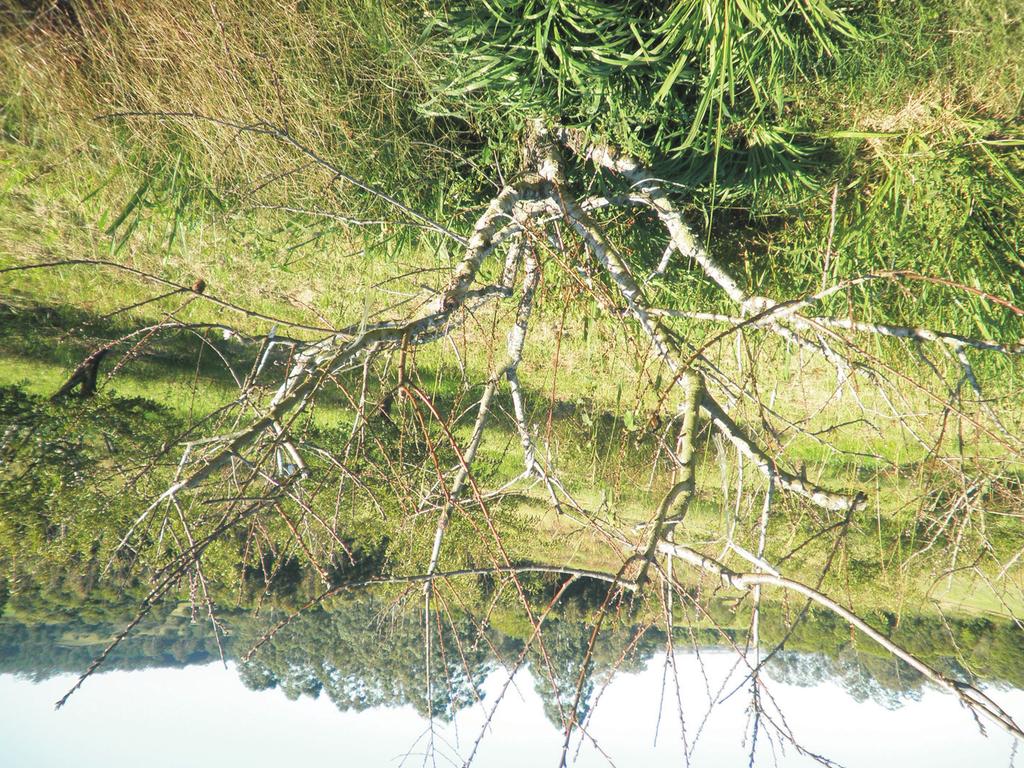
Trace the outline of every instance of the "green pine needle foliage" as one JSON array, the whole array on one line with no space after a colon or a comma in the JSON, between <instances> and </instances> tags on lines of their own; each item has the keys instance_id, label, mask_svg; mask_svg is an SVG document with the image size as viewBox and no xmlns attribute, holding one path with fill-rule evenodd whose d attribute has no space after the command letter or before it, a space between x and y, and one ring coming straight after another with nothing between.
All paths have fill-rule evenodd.
<instances>
[{"instance_id":1,"label":"green pine needle foliage","mask_svg":"<svg viewBox=\"0 0 1024 768\"><path fill-rule=\"evenodd\" d=\"M424 108L431 113L458 116L480 123L488 134L517 121L508 117L543 116L590 130L646 159L677 160L676 175L691 183L781 184L785 189L809 184L804 167L812 150L806 141L787 128L786 82L836 54L838 41L858 36L848 16L825 0L676 0L657 2L630 0L493 0L486 2L450 2L434 10L427 34L448 52L441 82Z\"/></svg>"}]
</instances>

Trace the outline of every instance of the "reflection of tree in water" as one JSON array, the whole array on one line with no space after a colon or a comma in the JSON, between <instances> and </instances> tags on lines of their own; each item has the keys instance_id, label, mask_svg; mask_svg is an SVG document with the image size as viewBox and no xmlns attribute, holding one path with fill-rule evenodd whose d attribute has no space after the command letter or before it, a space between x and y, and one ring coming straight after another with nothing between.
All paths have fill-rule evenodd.
<instances>
[{"instance_id":1,"label":"reflection of tree in water","mask_svg":"<svg viewBox=\"0 0 1024 768\"><path fill-rule=\"evenodd\" d=\"M519 656L529 632L511 622L494 621L483 631L470 617L453 615L431 647L431 707L427 707L422 615L419 611L395 608L386 601L365 595L302 614L265 644L251 660L237 663L238 675L253 690L279 688L288 698L325 695L341 710L361 711L372 707L411 705L420 713L448 719L478 699L485 676ZM892 709L919 697L926 682L915 670L850 642L849 627L825 614L814 612L793 631L786 648L769 661L769 677L776 681L810 688L831 679L858 701L870 700ZM49 608L32 618L31 609L15 597L7 616L0 618L0 671L39 680L63 673L81 671L132 611L134 602L95 602L66 593L62 617ZM941 669L992 683L1024 687L1024 658L1012 622L946 619L905 616L895 633L906 645ZM545 622L545 643L552 675L535 647L526 659L547 718L559 728L575 699L579 673L592 632L593 600L577 594ZM109 660L108 670L177 667L217 660L217 648L207 623L193 623L188 612L168 605L158 610ZM608 621L597 638L576 716L583 722L609 674L639 671L664 649L664 631L651 627L634 643L641 626L627 619ZM225 639L226 656L239 660L280 615L268 609L265 616L255 617L244 610L223 618L231 632ZM703 648L722 644L717 632L676 627L677 650L684 654L694 641ZM763 618L768 646L782 638L779 615L769 610ZM962 664L948 654L951 647L963 648Z\"/></svg>"},{"instance_id":2,"label":"reflection of tree in water","mask_svg":"<svg viewBox=\"0 0 1024 768\"><path fill-rule=\"evenodd\" d=\"M18 675L37 682L62 674L82 671L96 655L98 646L119 628L115 623L92 624L67 616L61 623L24 623L0 617L0 672ZM124 643L110 659L110 669L172 668L213 662L218 658L216 643L208 627L201 624L194 624L186 617L162 617L143 627L137 636Z\"/></svg>"},{"instance_id":3,"label":"reflection of tree in water","mask_svg":"<svg viewBox=\"0 0 1024 768\"><path fill-rule=\"evenodd\" d=\"M838 682L857 702L870 700L891 709L921 698L923 689L930 684L922 674L905 663L851 638L848 625L827 613L813 611L808 620L800 623L789 632L786 648L773 656L768 665L771 677L781 682L808 687L827 681ZM890 623L892 637L945 674L963 679L991 682L1018 687L1024 686L1024 652L1015 623L975 617L958 619L923 616L904 616L897 624L892 616L880 616L880 623ZM769 644L782 638L784 630L778 612L768 610L763 619Z\"/></svg>"},{"instance_id":4,"label":"reflection of tree in water","mask_svg":"<svg viewBox=\"0 0 1024 768\"><path fill-rule=\"evenodd\" d=\"M857 702L872 701L889 709L897 709L909 700L916 701L921 698L921 690L925 682L922 675L898 660L859 653L852 649L846 649L837 656L829 656L823 653L812 653L793 651L781 651L771 659L768 666L770 676L777 681L802 687L813 687L827 681L836 682Z\"/></svg>"},{"instance_id":5,"label":"reflection of tree in water","mask_svg":"<svg viewBox=\"0 0 1024 768\"><path fill-rule=\"evenodd\" d=\"M562 727L566 717L570 715L576 698L581 666L585 657L590 636L590 626L566 621L556 621L547 626L544 639L551 662L550 675L545 664L534 654L532 666L535 689L543 701L545 715L555 726ZM589 713L595 684L594 675L589 675L580 689L576 716L577 722L584 722Z\"/></svg>"},{"instance_id":6,"label":"reflection of tree in water","mask_svg":"<svg viewBox=\"0 0 1024 768\"><path fill-rule=\"evenodd\" d=\"M423 646L423 629L416 616L404 611L392 612L374 600L363 599L346 602L342 610L311 612L303 615L264 646L254 658L239 664L239 675L250 689L259 690L277 687L291 699L325 693L340 710L361 710L381 706L413 705L419 713L448 718L479 696L480 685L492 667L483 644L475 641L476 629L469 620L442 627L440 641L432 645L431 657L432 693L428 708L426 697L426 669Z\"/></svg>"},{"instance_id":7,"label":"reflection of tree in water","mask_svg":"<svg viewBox=\"0 0 1024 768\"><path fill-rule=\"evenodd\" d=\"M524 640L488 628L484 639L475 621L463 618L444 625L439 639L435 633L431 647L432 706L427 707L422 617L414 611L392 612L376 600L362 599L347 602L336 610L305 613L237 668L244 683L255 691L277 687L291 699L325 693L339 709L360 711L371 707L411 705L421 714L450 719L456 712L482 698L482 684L489 673L521 653ZM562 727L562 712L570 712L592 627L577 616L552 620L545 625L545 646L552 673L538 651L532 650L528 658L536 688L550 722ZM607 669L617 658L630 635L626 627L601 634L594 652L594 671ZM581 720L586 716L595 685L593 674L585 682L578 715ZM622 667L641 667L654 651L653 641Z\"/></svg>"},{"instance_id":8,"label":"reflection of tree in water","mask_svg":"<svg viewBox=\"0 0 1024 768\"><path fill-rule=\"evenodd\" d=\"M411 705L421 714L427 715L422 625L417 614L383 614L380 602L358 599L335 611L319 611L303 615L248 661L239 664L239 673L245 685L257 691L277 687L289 698L326 694L339 709L360 711L371 707ZM488 628L486 642L473 621L465 619L443 629L443 649L436 637L431 650L432 715L449 719L458 711L482 698L482 685L488 674L517 656L522 651L523 641ZM571 707L593 627L575 610L570 615L545 623L545 647L551 671L538 650L530 650L529 667L548 720L560 728ZM577 714L581 723L587 716L596 690L616 663L620 672L639 671L663 644L663 634L650 630L629 656L619 664L623 650L639 629L635 626L621 625L600 633L592 654L591 671L584 683Z\"/></svg>"}]
</instances>

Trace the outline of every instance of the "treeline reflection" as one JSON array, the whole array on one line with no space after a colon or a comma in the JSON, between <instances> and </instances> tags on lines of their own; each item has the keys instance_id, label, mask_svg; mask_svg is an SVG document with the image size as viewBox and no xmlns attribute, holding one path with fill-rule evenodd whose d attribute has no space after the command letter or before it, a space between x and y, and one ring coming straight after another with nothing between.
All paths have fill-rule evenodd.
<instances>
[{"instance_id":1,"label":"treeline reflection","mask_svg":"<svg viewBox=\"0 0 1024 768\"><path fill-rule=\"evenodd\" d=\"M338 709L359 711L374 707L412 705L419 713L447 719L482 696L481 687L490 671L511 665L522 653L531 630L511 612L493 611L484 625L470 615L448 614L431 628L429 701L422 611L364 594L306 612L278 632L246 662L241 658L285 614L267 608L260 616L242 608L219 616L227 632L220 642L227 660L234 661L242 682L253 690L278 689L289 698L326 696ZM762 611L760 631L764 653L773 650L766 665L770 679L807 687L828 680L841 684L856 700L870 700L892 708L919 697L927 683L916 671L851 636L848 626L829 614L811 613L795 627L788 626L783 613L768 606ZM132 616L135 603L67 603L59 615L36 616L10 603L0 621L0 672L39 681L64 673L80 673ZM925 615L902 618L889 632L913 652L952 675L990 684L1024 688L1024 655L1013 623L989 618L958 619ZM211 663L220 658L217 640L204 615L193 613L188 603L159 606L111 655L101 670L129 670ZM559 724L559 709L571 704L591 637L593 606L581 596L551 615L544 624L544 663L535 645L524 654L549 718ZM639 670L666 648L666 630L620 614L605 624L594 645L578 712L583 717L597 688L608 674ZM721 647L743 648L749 639L746 630L677 625L673 637L677 653Z\"/></svg>"}]
</instances>

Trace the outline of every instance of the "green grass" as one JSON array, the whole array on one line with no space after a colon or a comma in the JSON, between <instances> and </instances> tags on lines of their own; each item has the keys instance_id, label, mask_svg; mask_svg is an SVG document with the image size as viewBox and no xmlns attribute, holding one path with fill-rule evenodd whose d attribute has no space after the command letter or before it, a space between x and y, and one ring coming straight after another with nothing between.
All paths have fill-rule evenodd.
<instances>
[{"instance_id":1,"label":"green grass","mask_svg":"<svg viewBox=\"0 0 1024 768\"><path fill-rule=\"evenodd\" d=\"M108 259L186 286L202 277L208 294L281 320L279 332L310 339L316 332L286 325L337 326L358 322L442 281L459 253L440 237L397 225L358 228L320 217L265 209L278 204L371 217L389 214L379 201L336 181L283 142L195 118L95 120L98 115L122 111L195 112L240 123L270 122L356 176L397 194L405 203L463 231L501 173L514 176L523 117L539 114L580 125L651 160L706 229L709 246L756 291L782 299L820 286L823 277L838 278L876 269L909 269L959 282L1022 304L1024 171L1020 93L1024 93L1024 43L1020 0L804 3L822 14L802 19L777 16L779 2L670 3L663 18L650 3L563 3L535 0L431 6L425 18L393 2L305 3L295 10L264 0L204 3L185 0L172 11L152 2L76 4L77 18L3 18L0 41L0 266L76 258ZM573 280L549 262L521 375L528 387L529 419L545 437L549 406L559 412L547 447L585 504L608 507L619 523L642 522L667 481L650 466L653 437L643 431L656 400L658 370L648 369L630 335L595 309ZM119 308L157 296L165 288L114 269L68 266L0 275L0 298L13 309L0 336L0 383L27 383L35 394L50 394L93 345L169 312L189 322L223 322L262 334L274 323L179 295L104 320ZM834 448L787 434L771 446L807 463L810 476L878 498L876 531L865 522L853 559L865 585L881 574L897 586L903 578L866 545L907 526L936 482L923 449L902 435L877 398L861 393L876 425L854 424L832 433ZM1021 319L989 301L935 284L892 282L836 296L822 311L1011 340L1024 335ZM180 414L205 411L233 397L233 385L192 340L164 339L110 384L114 393L159 399ZM453 340L416 353L412 369L453 413L471 404L474 390L503 346L509 311L479 312ZM814 411L835 388L834 373L754 334L743 352L764 373L760 391L779 390L779 410L793 420ZM682 309L728 309L722 298L682 263L649 287L658 304ZM703 498L690 521L698 537L721 532L726 512L713 448L706 449ZM662 252L649 220L604 222L645 273ZM516 445L507 425L485 443L483 462L495 478L518 472ZM997 396L1020 396L1021 365L990 358L976 363ZM897 343L868 341L864 347L899 374L919 376L922 370ZM848 395L833 410L806 423L809 430L829 429L857 410ZM910 392L911 403L932 427L942 406ZM967 428L981 461L999 457L999 446ZM341 406L317 411L323 427L346 425L350 416ZM561 529L536 503L527 517L556 536ZM681 322L678 331L696 342L719 330ZM579 562L597 564L608 553L581 541ZM717 362L736 370L728 342L711 350ZM576 168L573 181L598 187L611 182ZM867 444L882 458L868 461L835 450L862 451ZM812 525L792 509L793 538ZM938 450L951 453L957 436L950 431ZM757 425L759 413L740 405L740 416ZM464 439L472 419L463 416L456 433ZM1009 399L1011 422L1024 418Z\"/></svg>"},{"instance_id":2,"label":"green grass","mask_svg":"<svg viewBox=\"0 0 1024 768\"><path fill-rule=\"evenodd\" d=\"M189 4L170 15L156 6L97 5L78 9L76 28L56 11L30 25L10 17L0 40L4 137L0 144L0 255L7 263L73 256L112 258L187 284L202 276L217 294L267 313L315 325L350 321L384 302L364 289L411 269L443 269L455 256L442 241L405 228L359 230L322 218L253 209L278 204L370 216L383 214L380 201L337 183L282 142L197 119L96 121L96 115L125 110L195 112L242 123L269 121L355 175L380 186L442 221L465 227L467 210L489 194L497 160L512 171L522 116L538 112L576 121L602 137L642 150L671 180L686 181L689 166L704 163L703 180L679 192L710 225L710 247L758 290L782 297L820 284L826 257L831 277L880 268L908 268L953 279L1021 303L1023 182L1019 93L1024 92L1019 1L991 0L950 4L915 0L838 8L815 0L807 18L775 17L772 2L727 3L699 12L692 2L673 3L665 19L627 3L572 6L534 0L491 4L453 5L424 19L389 3L306 4L293 14L267 3ZM851 295L852 309L873 317L1012 339L1024 330L1019 319L975 298L930 285L874 287ZM136 280L80 268L5 279L6 289L44 300L105 308L144 298ZM810 151L805 175L765 168L749 177L739 198L728 191L729 148L752 124L757 131L783 131ZM511 81L490 74L451 104L452 117L426 118L437 88L454 88L474 70L450 55L454 48L524 75ZM721 297L680 266L660 286L659 302L684 308L722 306ZM614 119L644 108L659 131L706 131L681 154ZM646 229L609 225L629 236L627 254L645 267L661 253ZM732 57L690 65L686 54L711 38ZM401 291L442 279L436 271L387 287ZM598 82L630 84L603 88L596 106L581 100ZM692 116L731 104L721 124ZM707 189L710 164L719 163L718 195ZM801 190L779 197L770 186L794 184ZM764 107L782 91L783 106ZM832 309L848 309L839 296Z\"/></svg>"}]
</instances>

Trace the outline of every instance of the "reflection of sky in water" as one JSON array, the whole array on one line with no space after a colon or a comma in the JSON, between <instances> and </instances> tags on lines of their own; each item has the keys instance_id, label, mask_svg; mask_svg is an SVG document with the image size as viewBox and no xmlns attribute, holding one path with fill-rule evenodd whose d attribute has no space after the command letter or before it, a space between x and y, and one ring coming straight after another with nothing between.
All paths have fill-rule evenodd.
<instances>
[{"instance_id":1,"label":"reflection of sky in water","mask_svg":"<svg viewBox=\"0 0 1024 768\"><path fill-rule=\"evenodd\" d=\"M6 768L161 766L397 766L409 750L408 766L421 766L427 721L408 706L392 709L377 708L359 712L339 712L326 697L289 701L277 690L255 692L244 688L235 672L217 665L107 673L92 677L59 713L52 706L74 680L67 674L36 684L8 675L0 676L0 764ZM826 680L809 689L768 679L768 689L802 745L853 768L886 766L942 768L1010 766L1013 739L992 727L988 738L981 737L971 715L950 696L929 688L894 711L872 700L858 702L836 682ZM617 675L600 700L588 728L616 766L681 766L679 722L672 683L668 682L657 747L654 740L662 678L662 657L654 658L643 673ZM743 689L715 708L701 728L707 710L708 692L733 689L742 680L739 671L727 682L736 658L732 653L702 651L703 674L694 653L678 656L688 740L702 728L691 764L696 768L747 766L747 710L750 699ZM546 719L532 680L523 672L504 699L473 764L482 767L557 766L562 734ZM437 766L450 765L455 753L467 756L485 718L482 706L461 711L453 724L437 723ZM814 766L788 745L771 747L763 733L759 740L757 765ZM1024 690L998 691L998 701L1013 714L1024 712ZM585 742L575 765L597 766L610 764ZM504 682L498 672L485 683L487 705Z\"/></svg>"}]
</instances>

